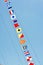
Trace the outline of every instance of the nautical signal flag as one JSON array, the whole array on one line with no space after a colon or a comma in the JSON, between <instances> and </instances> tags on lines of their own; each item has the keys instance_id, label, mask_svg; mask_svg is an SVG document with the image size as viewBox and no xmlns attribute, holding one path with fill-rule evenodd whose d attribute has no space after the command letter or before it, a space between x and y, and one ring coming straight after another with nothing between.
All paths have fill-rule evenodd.
<instances>
[{"instance_id":1,"label":"nautical signal flag","mask_svg":"<svg viewBox=\"0 0 43 65\"><path fill-rule=\"evenodd\" d=\"M4 2L8 2L8 0L4 0Z\"/></svg>"},{"instance_id":2,"label":"nautical signal flag","mask_svg":"<svg viewBox=\"0 0 43 65\"><path fill-rule=\"evenodd\" d=\"M12 21L15 23L18 21L16 19Z\"/></svg>"},{"instance_id":3,"label":"nautical signal flag","mask_svg":"<svg viewBox=\"0 0 43 65\"><path fill-rule=\"evenodd\" d=\"M30 55L29 51L24 51L25 56Z\"/></svg>"},{"instance_id":4,"label":"nautical signal flag","mask_svg":"<svg viewBox=\"0 0 43 65\"><path fill-rule=\"evenodd\" d=\"M32 59L32 57L30 56L26 58L27 61L31 61Z\"/></svg>"},{"instance_id":5,"label":"nautical signal flag","mask_svg":"<svg viewBox=\"0 0 43 65\"><path fill-rule=\"evenodd\" d=\"M13 7L11 6L9 7L7 8L10 9Z\"/></svg>"},{"instance_id":6,"label":"nautical signal flag","mask_svg":"<svg viewBox=\"0 0 43 65\"><path fill-rule=\"evenodd\" d=\"M16 23L14 25L15 28L19 27L19 25L20 24Z\"/></svg>"},{"instance_id":7,"label":"nautical signal flag","mask_svg":"<svg viewBox=\"0 0 43 65\"><path fill-rule=\"evenodd\" d=\"M20 40L20 44L25 44L26 40Z\"/></svg>"},{"instance_id":8,"label":"nautical signal flag","mask_svg":"<svg viewBox=\"0 0 43 65\"><path fill-rule=\"evenodd\" d=\"M27 49L27 45L24 45L23 48L24 50Z\"/></svg>"},{"instance_id":9,"label":"nautical signal flag","mask_svg":"<svg viewBox=\"0 0 43 65\"><path fill-rule=\"evenodd\" d=\"M14 10L9 10L9 14L12 15L14 12Z\"/></svg>"},{"instance_id":10,"label":"nautical signal flag","mask_svg":"<svg viewBox=\"0 0 43 65\"><path fill-rule=\"evenodd\" d=\"M24 38L24 34L20 33L22 34L18 34L18 38Z\"/></svg>"},{"instance_id":11,"label":"nautical signal flag","mask_svg":"<svg viewBox=\"0 0 43 65\"><path fill-rule=\"evenodd\" d=\"M11 14L11 20L15 20L16 18L17 17L13 14L12 16Z\"/></svg>"},{"instance_id":12,"label":"nautical signal flag","mask_svg":"<svg viewBox=\"0 0 43 65\"><path fill-rule=\"evenodd\" d=\"M16 31L18 33L19 33L23 30L21 28L17 28Z\"/></svg>"},{"instance_id":13,"label":"nautical signal flag","mask_svg":"<svg viewBox=\"0 0 43 65\"><path fill-rule=\"evenodd\" d=\"M31 62L27 65L35 65L33 64L35 63Z\"/></svg>"}]
</instances>

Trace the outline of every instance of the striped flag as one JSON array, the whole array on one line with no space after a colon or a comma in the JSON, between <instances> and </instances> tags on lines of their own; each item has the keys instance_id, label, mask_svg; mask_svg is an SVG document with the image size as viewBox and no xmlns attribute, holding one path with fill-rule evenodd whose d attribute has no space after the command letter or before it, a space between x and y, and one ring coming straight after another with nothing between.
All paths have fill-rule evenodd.
<instances>
[{"instance_id":1,"label":"striped flag","mask_svg":"<svg viewBox=\"0 0 43 65\"><path fill-rule=\"evenodd\" d=\"M30 55L29 51L24 51L25 56Z\"/></svg>"},{"instance_id":2,"label":"striped flag","mask_svg":"<svg viewBox=\"0 0 43 65\"><path fill-rule=\"evenodd\" d=\"M9 14L12 15L14 12L14 10L9 10Z\"/></svg>"}]
</instances>

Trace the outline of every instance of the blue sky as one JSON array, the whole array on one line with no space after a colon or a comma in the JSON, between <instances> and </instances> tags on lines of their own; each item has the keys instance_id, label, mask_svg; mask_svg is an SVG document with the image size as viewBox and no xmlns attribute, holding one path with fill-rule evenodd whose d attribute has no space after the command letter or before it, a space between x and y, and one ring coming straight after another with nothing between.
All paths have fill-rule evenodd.
<instances>
[{"instance_id":1,"label":"blue sky","mask_svg":"<svg viewBox=\"0 0 43 65\"><path fill-rule=\"evenodd\" d=\"M12 3L13 8L17 17L18 21L20 25L23 30L24 35L25 33L25 38L26 38L29 49L31 54L33 58L33 60L35 63L35 65L41 65L39 64L43 65L43 0L10 0ZM4 65L27 65L26 61L24 57L24 55L22 51L19 43L19 39L17 38L17 34L13 26L13 22L11 21L10 16L8 12L8 10L6 6L6 5L3 0L0 0L0 63Z\"/></svg>"}]
</instances>

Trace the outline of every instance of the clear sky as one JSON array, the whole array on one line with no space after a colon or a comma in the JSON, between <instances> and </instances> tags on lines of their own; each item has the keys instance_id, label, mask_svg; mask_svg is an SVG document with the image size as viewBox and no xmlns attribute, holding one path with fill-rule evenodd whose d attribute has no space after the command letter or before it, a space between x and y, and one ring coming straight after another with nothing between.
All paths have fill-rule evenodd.
<instances>
[{"instance_id":1,"label":"clear sky","mask_svg":"<svg viewBox=\"0 0 43 65\"><path fill-rule=\"evenodd\" d=\"M19 23L21 27L22 28L25 35L25 37L27 41L28 46L31 54L33 58L33 60L35 63L35 65L43 65L43 0L10 0L12 3L13 8L17 17ZM0 63L4 65L27 65L26 61L24 57L24 55L21 48L19 43L19 39L17 38L17 34L13 26L13 22L11 20L10 16L8 12L8 10L6 6L6 5L3 0L0 0Z\"/></svg>"}]
</instances>

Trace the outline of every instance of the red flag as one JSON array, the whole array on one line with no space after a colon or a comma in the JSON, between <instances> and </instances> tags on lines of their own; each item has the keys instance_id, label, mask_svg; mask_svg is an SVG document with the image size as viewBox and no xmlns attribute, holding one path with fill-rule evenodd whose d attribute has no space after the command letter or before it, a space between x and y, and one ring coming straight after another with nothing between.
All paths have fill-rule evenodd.
<instances>
[{"instance_id":1,"label":"red flag","mask_svg":"<svg viewBox=\"0 0 43 65\"><path fill-rule=\"evenodd\" d=\"M19 24L17 23L15 24L14 25L15 28L19 26Z\"/></svg>"},{"instance_id":2,"label":"red flag","mask_svg":"<svg viewBox=\"0 0 43 65\"><path fill-rule=\"evenodd\" d=\"M35 64L31 62L27 65L33 65Z\"/></svg>"}]
</instances>

